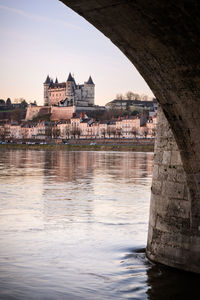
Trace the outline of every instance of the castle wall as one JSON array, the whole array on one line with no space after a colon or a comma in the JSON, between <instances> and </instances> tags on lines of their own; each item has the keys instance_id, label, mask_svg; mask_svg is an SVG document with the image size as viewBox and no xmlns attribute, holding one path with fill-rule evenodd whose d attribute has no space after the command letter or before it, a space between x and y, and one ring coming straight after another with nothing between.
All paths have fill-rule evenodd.
<instances>
[{"instance_id":1,"label":"castle wall","mask_svg":"<svg viewBox=\"0 0 200 300\"><path fill-rule=\"evenodd\" d=\"M51 120L65 120L70 119L72 118L75 111L75 107L74 106L66 107L53 107L55 106L51 107Z\"/></svg>"},{"instance_id":2,"label":"castle wall","mask_svg":"<svg viewBox=\"0 0 200 300\"><path fill-rule=\"evenodd\" d=\"M65 120L70 119L72 118L75 111L76 110L74 106L68 107L63 107L45 106L33 106L29 105L27 109L26 116L25 120L32 120L37 117L42 116L40 117L50 114L51 116L51 120Z\"/></svg>"},{"instance_id":3,"label":"castle wall","mask_svg":"<svg viewBox=\"0 0 200 300\"><path fill-rule=\"evenodd\" d=\"M25 120L31 120L39 116L43 116L49 114L50 112L50 107L46 106L34 106L28 105L27 109L26 114Z\"/></svg>"}]
</instances>

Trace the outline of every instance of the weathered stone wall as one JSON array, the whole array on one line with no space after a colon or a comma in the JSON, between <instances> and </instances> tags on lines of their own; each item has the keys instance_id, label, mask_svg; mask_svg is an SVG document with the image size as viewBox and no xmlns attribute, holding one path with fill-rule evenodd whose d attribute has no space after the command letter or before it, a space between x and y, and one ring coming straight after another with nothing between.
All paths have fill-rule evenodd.
<instances>
[{"instance_id":1,"label":"weathered stone wall","mask_svg":"<svg viewBox=\"0 0 200 300\"><path fill-rule=\"evenodd\" d=\"M176 142L174 138L168 122L165 117L160 107L159 106L158 115L158 128L155 146L154 168L153 175L151 199L149 227L147 251L147 256L152 260L176 267L191 271L199 272L200 266L200 262L198 258L200 246L200 238L194 235L191 228L191 204L186 177L183 166L179 150Z\"/></svg>"},{"instance_id":2,"label":"weathered stone wall","mask_svg":"<svg viewBox=\"0 0 200 300\"><path fill-rule=\"evenodd\" d=\"M31 120L34 118L47 115L49 114L52 121L53 120L66 120L71 119L75 111L75 107L74 106L70 107L65 107L47 106L33 106L29 105L27 109L26 116L26 120Z\"/></svg>"},{"instance_id":3,"label":"weathered stone wall","mask_svg":"<svg viewBox=\"0 0 200 300\"><path fill-rule=\"evenodd\" d=\"M74 106L68 107L56 107L52 106L51 109L51 120L65 120L70 119L72 118L75 111L75 107Z\"/></svg>"},{"instance_id":4,"label":"weathered stone wall","mask_svg":"<svg viewBox=\"0 0 200 300\"><path fill-rule=\"evenodd\" d=\"M28 105L26 113L26 115L25 119L28 120L32 120L32 119L37 117L39 116L43 116L49 114L50 114L50 107L46 106L36 106Z\"/></svg>"}]
</instances>

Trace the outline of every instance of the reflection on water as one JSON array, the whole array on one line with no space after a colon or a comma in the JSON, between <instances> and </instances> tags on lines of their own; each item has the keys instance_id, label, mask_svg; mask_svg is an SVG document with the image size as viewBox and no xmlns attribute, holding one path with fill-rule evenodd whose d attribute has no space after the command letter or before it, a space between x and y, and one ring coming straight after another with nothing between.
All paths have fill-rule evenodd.
<instances>
[{"instance_id":1,"label":"reflection on water","mask_svg":"<svg viewBox=\"0 0 200 300\"><path fill-rule=\"evenodd\" d=\"M145 256L145 249L148 221L148 216L153 153L89 152L41 151L0 151L0 178L1 182L0 199L1 206L0 219L0 299L56 299L79 300L134 299L199 299L194 296L200 282L197 276L176 271L149 263Z\"/></svg>"}]
</instances>

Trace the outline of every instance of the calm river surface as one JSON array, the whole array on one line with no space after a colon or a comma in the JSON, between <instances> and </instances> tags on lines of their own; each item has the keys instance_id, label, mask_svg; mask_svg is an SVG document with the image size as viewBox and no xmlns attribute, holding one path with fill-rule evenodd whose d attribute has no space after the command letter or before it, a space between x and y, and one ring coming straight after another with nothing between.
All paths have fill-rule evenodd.
<instances>
[{"instance_id":1,"label":"calm river surface","mask_svg":"<svg viewBox=\"0 0 200 300\"><path fill-rule=\"evenodd\" d=\"M1 207L0 216L0 299L55 299L78 300L147 299L199 299L200 278L196 275L178 271L149 263L145 257L145 248L147 236L150 191L153 153L107 152L25 151L15 150L13 151L0 151L0 203Z\"/></svg>"}]
</instances>

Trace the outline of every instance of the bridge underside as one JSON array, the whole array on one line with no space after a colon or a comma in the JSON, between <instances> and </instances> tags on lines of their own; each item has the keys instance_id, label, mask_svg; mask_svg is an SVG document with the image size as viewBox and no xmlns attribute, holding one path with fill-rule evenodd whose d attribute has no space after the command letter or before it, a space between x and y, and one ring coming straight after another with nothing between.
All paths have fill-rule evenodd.
<instances>
[{"instance_id":1,"label":"bridge underside","mask_svg":"<svg viewBox=\"0 0 200 300\"><path fill-rule=\"evenodd\" d=\"M150 1L142 0L61 0L86 19L108 37L130 60L135 66L146 81L158 100L164 114L161 120L161 124L157 138L155 158L155 166L153 178L150 219L147 252L147 256L152 260L189 271L200 272L200 147L200 26L200 2L196 0L169 1L159 0Z\"/></svg>"}]
</instances>

